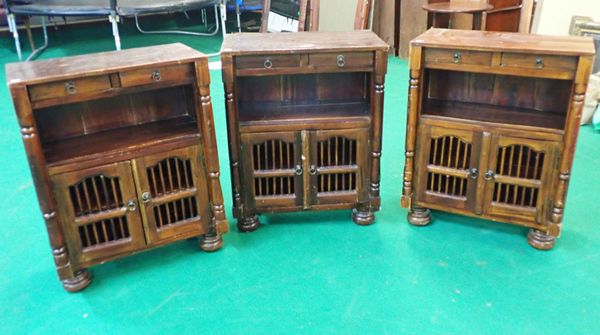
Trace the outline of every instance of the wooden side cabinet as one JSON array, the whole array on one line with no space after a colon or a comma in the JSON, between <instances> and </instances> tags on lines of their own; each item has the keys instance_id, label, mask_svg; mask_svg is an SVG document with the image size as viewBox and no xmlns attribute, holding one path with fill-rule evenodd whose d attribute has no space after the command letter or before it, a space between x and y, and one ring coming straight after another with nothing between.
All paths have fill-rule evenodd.
<instances>
[{"instance_id":1,"label":"wooden side cabinet","mask_svg":"<svg viewBox=\"0 0 600 335\"><path fill-rule=\"evenodd\" d=\"M221 234L228 232L228 225L224 214L209 86L207 57L181 44L168 45L26 63L7 64L7 77L42 211L60 280L67 291L78 291L90 285L91 277L87 268L95 264L174 241L199 236L202 250L213 251L222 246Z\"/></svg>"},{"instance_id":2,"label":"wooden side cabinet","mask_svg":"<svg viewBox=\"0 0 600 335\"><path fill-rule=\"evenodd\" d=\"M282 33L268 34L235 34L226 36L222 50L222 60L228 122L229 147L232 178L234 212L240 231L252 231L259 227L258 214L286 211L341 209L353 209L353 219L357 224L366 225L374 221L374 212L379 209L381 138L383 107L384 81L387 68L387 45L372 32L358 31L342 33L303 32L295 34Z\"/></svg>"},{"instance_id":3,"label":"wooden side cabinet","mask_svg":"<svg viewBox=\"0 0 600 335\"><path fill-rule=\"evenodd\" d=\"M561 230L567 188L579 126L579 121L594 52L593 41L587 38L555 37L473 31L431 29L411 42L409 102L402 206L409 208L408 222L415 225L428 225L431 220L429 208L530 227L528 241L534 248L550 250Z\"/></svg>"}]
</instances>

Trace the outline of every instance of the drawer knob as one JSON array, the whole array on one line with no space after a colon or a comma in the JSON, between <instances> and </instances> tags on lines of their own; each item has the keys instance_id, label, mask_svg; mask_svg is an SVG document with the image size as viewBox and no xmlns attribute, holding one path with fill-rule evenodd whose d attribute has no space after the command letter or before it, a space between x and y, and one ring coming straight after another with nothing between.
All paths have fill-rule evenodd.
<instances>
[{"instance_id":1,"label":"drawer knob","mask_svg":"<svg viewBox=\"0 0 600 335\"><path fill-rule=\"evenodd\" d=\"M161 80L161 75L160 71L156 70L152 72L152 79L157 82Z\"/></svg>"},{"instance_id":2,"label":"drawer knob","mask_svg":"<svg viewBox=\"0 0 600 335\"><path fill-rule=\"evenodd\" d=\"M151 194L148 192L144 192L141 197L144 204L145 203L149 203L151 200Z\"/></svg>"},{"instance_id":3,"label":"drawer knob","mask_svg":"<svg viewBox=\"0 0 600 335\"><path fill-rule=\"evenodd\" d=\"M344 55L338 55L337 58L337 66L341 68L345 66L345 59Z\"/></svg>"},{"instance_id":4,"label":"drawer knob","mask_svg":"<svg viewBox=\"0 0 600 335\"><path fill-rule=\"evenodd\" d=\"M478 177L479 172L477 168L472 168L470 172L469 170L469 177L472 179L476 180Z\"/></svg>"},{"instance_id":5,"label":"drawer knob","mask_svg":"<svg viewBox=\"0 0 600 335\"><path fill-rule=\"evenodd\" d=\"M536 57L535 62L535 66L540 69L544 67L544 63L542 58L540 57Z\"/></svg>"},{"instance_id":6,"label":"drawer knob","mask_svg":"<svg viewBox=\"0 0 600 335\"><path fill-rule=\"evenodd\" d=\"M137 207L135 200L129 200L127 204L127 210L131 212L132 212L136 211Z\"/></svg>"},{"instance_id":7,"label":"drawer knob","mask_svg":"<svg viewBox=\"0 0 600 335\"><path fill-rule=\"evenodd\" d=\"M264 62L264 66L267 70L268 69L272 68L273 64L271 60L270 59L266 59Z\"/></svg>"},{"instance_id":8,"label":"drawer knob","mask_svg":"<svg viewBox=\"0 0 600 335\"><path fill-rule=\"evenodd\" d=\"M76 94L77 92L77 90L75 82L71 81L69 81L65 83L65 91L69 94Z\"/></svg>"},{"instance_id":9,"label":"drawer knob","mask_svg":"<svg viewBox=\"0 0 600 335\"><path fill-rule=\"evenodd\" d=\"M461 59L461 53L457 51L456 50L453 54L453 62L456 63L460 63Z\"/></svg>"},{"instance_id":10,"label":"drawer knob","mask_svg":"<svg viewBox=\"0 0 600 335\"><path fill-rule=\"evenodd\" d=\"M485 173L484 178L484 179L488 181L494 179L495 175L495 173L491 170L489 170Z\"/></svg>"},{"instance_id":11,"label":"drawer knob","mask_svg":"<svg viewBox=\"0 0 600 335\"><path fill-rule=\"evenodd\" d=\"M303 170L301 166L302 165L296 165L295 170L295 174L297 175L301 175L303 174Z\"/></svg>"}]
</instances>

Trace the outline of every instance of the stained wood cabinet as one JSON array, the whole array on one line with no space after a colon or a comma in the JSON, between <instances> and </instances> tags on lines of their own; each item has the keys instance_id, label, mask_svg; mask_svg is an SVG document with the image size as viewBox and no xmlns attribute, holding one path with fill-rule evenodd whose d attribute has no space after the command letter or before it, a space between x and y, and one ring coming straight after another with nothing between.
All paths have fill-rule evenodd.
<instances>
[{"instance_id":1,"label":"stained wood cabinet","mask_svg":"<svg viewBox=\"0 0 600 335\"><path fill-rule=\"evenodd\" d=\"M229 230L224 214L210 98L207 57L181 44L161 46L27 63L7 65L7 76L37 192L59 276L66 291L78 291L90 284L91 278L87 268L95 264L182 239L200 237L202 250L215 251L222 246L221 235Z\"/></svg>"},{"instance_id":2,"label":"stained wood cabinet","mask_svg":"<svg viewBox=\"0 0 600 335\"><path fill-rule=\"evenodd\" d=\"M408 221L416 226L430 223L429 208L522 225L531 228L527 240L536 249L551 249L561 229L564 206L578 129L578 122L594 52L593 43L589 39L478 32L432 29L413 40L410 64L409 104L402 206L410 208Z\"/></svg>"},{"instance_id":3,"label":"stained wood cabinet","mask_svg":"<svg viewBox=\"0 0 600 335\"><path fill-rule=\"evenodd\" d=\"M222 50L223 76L225 88L233 194L234 212L240 231L250 231L259 227L258 214L283 211L322 210L341 208L353 209L353 220L359 224L371 224L375 218L373 212L379 209L379 163L381 152L381 136L384 80L387 64L387 45L371 32L358 31L342 33L303 32L296 34L237 34L226 37Z\"/></svg>"}]
</instances>

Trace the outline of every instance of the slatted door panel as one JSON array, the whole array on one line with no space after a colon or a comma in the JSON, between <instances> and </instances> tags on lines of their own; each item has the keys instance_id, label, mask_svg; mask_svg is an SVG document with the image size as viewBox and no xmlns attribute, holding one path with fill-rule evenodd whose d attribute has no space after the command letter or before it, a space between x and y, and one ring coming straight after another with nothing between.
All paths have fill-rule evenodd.
<instances>
[{"instance_id":1,"label":"slatted door panel","mask_svg":"<svg viewBox=\"0 0 600 335\"><path fill-rule=\"evenodd\" d=\"M242 134L242 144L244 171L244 188L252 191L245 194L247 203L252 204L259 209L264 209L273 207L286 208L294 208L302 206L303 196L303 184L302 177L303 171L301 154L301 135L297 132L274 132L272 133L248 133Z\"/></svg>"},{"instance_id":2,"label":"slatted door panel","mask_svg":"<svg viewBox=\"0 0 600 335\"><path fill-rule=\"evenodd\" d=\"M346 203L352 206L356 204L360 192L367 189L366 180L363 175L368 169L367 165L369 128L364 128L357 129L314 131L311 137L311 159L308 171L311 176L311 203L317 205Z\"/></svg>"},{"instance_id":3,"label":"slatted door panel","mask_svg":"<svg viewBox=\"0 0 600 335\"><path fill-rule=\"evenodd\" d=\"M555 142L542 141L497 135L492 140L489 170L485 176L486 183L486 195L485 199L488 214L494 215L517 216L523 219L540 223L543 221L544 208L548 197L547 191L551 188L550 182L552 166L557 153L558 147Z\"/></svg>"},{"instance_id":4,"label":"slatted door panel","mask_svg":"<svg viewBox=\"0 0 600 335\"><path fill-rule=\"evenodd\" d=\"M201 149L197 146L193 146L148 156L134 160L134 166L138 188L138 195L147 228L145 233L150 242L180 238L185 235L192 236L206 233L209 216L209 202L207 196L205 170L202 163Z\"/></svg>"},{"instance_id":5,"label":"slatted door panel","mask_svg":"<svg viewBox=\"0 0 600 335\"><path fill-rule=\"evenodd\" d=\"M420 154L416 161L417 171L416 187L417 193L417 199L422 202L437 204L464 210L469 210L473 209L475 199L477 184L479 159L481 143L481 134L469 131L425 125L421 125L419 132L417 150Z\"/></svg>"},{"instance_id":6,"label":"slatted door panel","mask_svg":"<svg viewBox=\"0 0 600 335\"><path fill-rule=\"evenodd\" d=\"M65 232L70 255L78 262L83 263L132 251L145 246L145 240L139 211L137 207L136 195L130 162L128 161L53 176L53 185L59 207L59 215L61 224Z\"/></svg>"}]
</instances>

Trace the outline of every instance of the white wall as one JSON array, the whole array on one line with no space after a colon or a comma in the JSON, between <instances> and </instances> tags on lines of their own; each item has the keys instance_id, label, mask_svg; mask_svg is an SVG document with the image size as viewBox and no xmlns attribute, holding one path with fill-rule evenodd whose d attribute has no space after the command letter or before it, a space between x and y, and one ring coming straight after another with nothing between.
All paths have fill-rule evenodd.
<instances>
[{"instance_id":1,"label":"white wall","mask_svg":"<svg viewBox=\"0 0 600 335\"><path fill-rule=\"evenodd\" d=\"M600 0L538 0L538 7L541 7L535 12L540 15L534 19L533 32L538 34L549 35L568 35L572 16L584 16L591 17L596 21L600 21Z\"/></svg>"}]
</instances>

